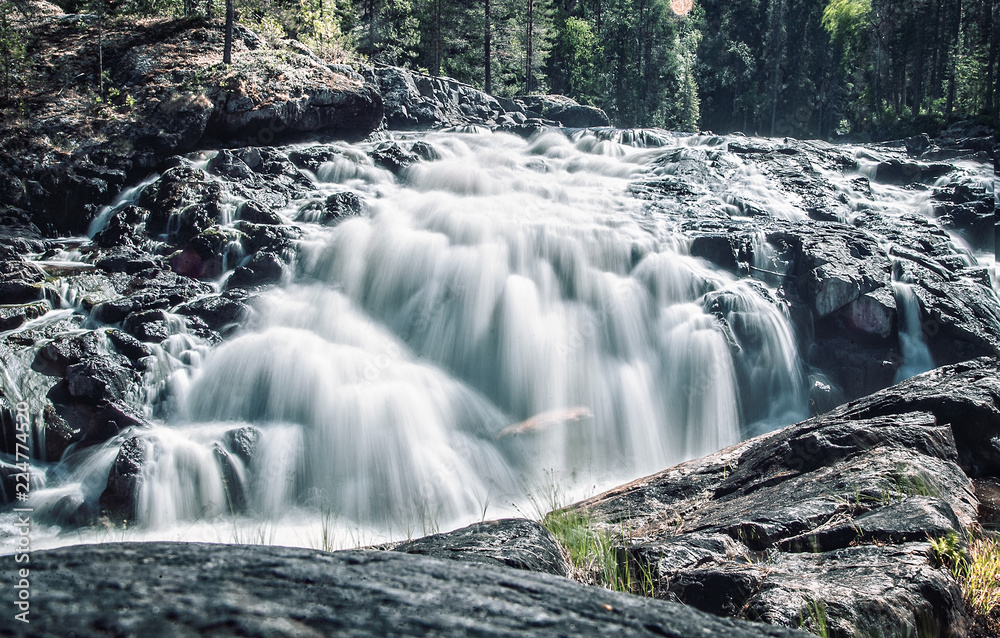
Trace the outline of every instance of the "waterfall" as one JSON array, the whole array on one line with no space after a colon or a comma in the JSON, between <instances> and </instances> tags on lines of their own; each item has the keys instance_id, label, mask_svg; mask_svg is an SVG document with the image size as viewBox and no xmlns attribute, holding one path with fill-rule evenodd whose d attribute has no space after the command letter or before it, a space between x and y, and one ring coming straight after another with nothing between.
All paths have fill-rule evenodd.
<instances>
[{"instance_id":1,"label":"waterfall","mask_svg":"<svg viewBox=\"0 0 1000 638\"><path fill-rule=\"evenodd\" d=\"M924 325L921 319L919 302L910 283L902 281L894 281L892 285L897 306L899 310L900 325L898 331L900 348L903 358L903 362L896 374L895 382L899 382L921 373L928 371L935 367L932 356L923 336Z\"/></svg>"},{"instance_id":2,"label":"waterfall","mask_svg":"<svg viewBox=\"0 0 1000 638\"><path fill-rule=\"evenodd\" d=\"M296 509L332 513L347 525L409 531L417 520L439 525L476 519L492 504L525 503L548 477L578 490L641 476L808 416L805 375L784 307L764 285L733 275L689 254L677 219L650 215L649 204L628 190L637 179L689 179L696 207L724 207L739 193L783 218L802 217L760 174L719 150L720 140L676 137L667 134L547 133L528 141L507 134L424 134L439 160L416 163L394 177L358 148L339 143L335 159L320 166L305 203L347 190L365 200L367 213L329 227L301 220L304 232L293 281L257 296L253 321L234 337L214 347L184 333L154 347L144 372L151 429L131 431L72 460L72 470L55 486L32 495L34 506L58 520L59 499L97 500L118 446L135 436L148 459L137 487L136 524L147 531L226 518L238 507L258 522L279 519ZM227 447L239 432L253 432L253 457L240 457Z\"/></svg>"}]
</instances>

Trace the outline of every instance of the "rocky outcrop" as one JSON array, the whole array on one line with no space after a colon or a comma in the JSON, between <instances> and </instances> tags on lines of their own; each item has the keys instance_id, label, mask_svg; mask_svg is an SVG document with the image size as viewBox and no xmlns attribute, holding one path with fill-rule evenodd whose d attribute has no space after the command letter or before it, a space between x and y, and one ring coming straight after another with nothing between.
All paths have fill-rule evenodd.
<instances>
[{"instance_id":1,"label":"rocky outcrop","mask_svg":"<svg viewBox=\"0 0 1000 638\"><path fill-rule=\"evenodd\" d=\"M190 19L107 25L103 38L104 63L116 92L97 118L81 87L79 102L66 101L62 85L39 86L30 126L5 142L18 153L6 153L0 164L0 212L27 234L82 234L101 206L113 200L122 189L160 166L168 156L215 144L231 146L266 146L281 140L322 135L361 139L381 124L383 116L380 91L347 67L325 64L302 46L289 42L272 47L244 27L237 27L232 66L212 65L221 58L223 31L218 23ZM52 64L61 65L89 45L89 31L83 38L77 25L61 16L42 17L32 29L39 50L28 55L64 55ZM65 140L72 153L52 146L53 140ZM121 232L119 224L109 227L113 233ZM88 66L80 75L92 73Z\"/></svg>"},{"instance_id":2,"label":"rocky outcrop","mask_svg":"<svg viewBox=\"0 0 1000 638\"><path fill-rule=\"evenodd\" d=\"M557 95L541 95L518 98L527 111L536 113L544 118L558 122L563 126L573 128L604 127L610 126L610 121L606 113L600 108L579 104L574 100L565 96Z\"/></svg>"},{"instance_id":3,"label":"rocky outcrop","mask_svg":"<svg viewBox=\"0 0 1000 638\"><path fill-rule=\"evenodd\" d=\"M572 506L623 536L619 554L635 572L648 574L658 598L677 600L712 613L816 630L820 609L831 635L889 635L930 630L934 635L968 635L972 626L957 582L931 551L930 539L963 535L979 523L979 504L973 483L1000 478L1000 453L994 441L1000 431L1000 361L986 358L933 371L823 415L640 480Z\"/></svg>"},{"instance_id":4,"label":"rocky outcrop","mask_svg":"<svg viewBox=\"0 0 1000 638\"><path fill-rule=\"evenodd\" d=\"M384 101L386 122L391 129L421 129L472 124L494 127L526 135L536 132L546 126L561 126L573 128L605 127L611 124L604 110L580 104L568 97L557 95L531 96L512 99L497 98L468 85L446 77L436 77L397 67L377 67L370 72L378 84Z\"/></svg>"},{"instance_id":5,"label":"rocky outcrop","mask_svg":"<svg viewBox=\"0 0 1000 638\"><path fill-rule=\"evenodd\" d=\"M1000 353L1000 308L987 274L945 230L949 227L967 235L977 232L982 246L990 243L982 235L993 206L977 176L954 166L908 160L897 150L853 150L824 143L732 137L726 139L726 149L744 165L760 172L786 193L794 211L804 218L774 219L767 202L755 202L752 193L725 194L726 207L713 210L693 204L708 195L698 183L706 171L717 171L721 180L732 170L725 159L693 151L673 157L664 177L632 185L634 192L650 199L657 214L669 216L685 210L683 226L692 236L691 253L741 276L749 275L777 289L796 325L800 352L815 371L848 399L860 397L891 385L906 360L899 333L917 334L938 366ZM844 179L860 169L860 159L894 165L914 164L905 189L926 192L941 223L911 214L900 216L873 196L867 176ZM898 307L897 282L908 284L916 298L918 326L905 326L905 309ZM944 184L931 190L922 182L925 173L935 178L945 175ZM814 414L830 408L837 401L816 398Z\"/></svg>"},{"instance_id":6,"label":"rocky outcrop","mask_svg":"<svg viewBox=\"0 0 1000 638\"><path fill-rule=\"evenodd\" d=\"M695 637L721 635L740 638L809 636L804 632L712 616L684 606L583 586L564 578L478 564L474 565L394 552L354 551L332 553L279 547L154 543L79 546L31 553L31 634L40 638L98 632L132 635L143 633L293 636L342 634L356 636L441 636L494 635L549 636L590 635ZM10 613L0 619L0 631L18 633L22 628ZM3 559L8 570L16 568L12 556Z\"/></svg>"}]
</instances>

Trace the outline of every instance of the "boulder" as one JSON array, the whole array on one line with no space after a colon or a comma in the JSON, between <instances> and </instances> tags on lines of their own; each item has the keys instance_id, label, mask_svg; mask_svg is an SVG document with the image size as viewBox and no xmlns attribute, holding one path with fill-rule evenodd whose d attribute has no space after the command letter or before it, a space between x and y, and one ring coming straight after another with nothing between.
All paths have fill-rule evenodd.
<instances>
[{"instance_id":1,"label":"boulder","mask_svg":"<svg viewBox=\"0 0 1000 638\"><path fill-rule=\"evenodd\" d=\"M142 246L147 240L144 234L144 224L149 214L148 210L129 204L118 209L110 215L104 228L94 235L93 242L100 247L107 248L127 246Z\"/></svg>"},{"instance_id":2,"label":"boulder","mask_svg":"<svg viewBox=\"0 0 1000 638\"><path fill-rule=\"evenodd\" d=\"M284 275L284 263L275 253L263 251L254 254L246 264L237 268L226 282L227 291L239 288L246 289L251 289L278 283Z\"/></svg>"},{"instance_id":3,"label":"boulder","mask_svg":"<svg viewBox=\"0 0 1000 638\"><path fill-rule=\"evenodd\" d=\"M238 329L252 314L249 296L244 289L234 288L219 295L205 296L179 306L174 310L178 314L199 317L211 329L226 335Z\"/></svg>"},{"instance_id":4,"label":"boulder","mask_svg":"<svg viewBox=\"0 0 1000 638\"><path fill-rule=\"evenodd\" d=\"M130 437L123 441L109 473L107 484L100 497L100 509L111 519L117 522L137 520L137 512L136 508L138 495L143 479L143 469L150 459L151 450L148 442L139 437Z\"/></svg>"},{"instance_id":5,"label":"boulder","mask_svg":"<svg viewBox=\"0 0 1000 638\"><path fill-rule=\"evenodd\" d=\"M128 359L120 355L91 356L80 362L67 367L64 382L69 395L72 399L92 405L97 405L104 402L120 402L139 384L139 377Z\"/></svg>"},{"instance_id":6,"label":"boulder","mask_svg":"<svg viewBox=\"0 0 1000 638\"><path fill-rule=\"evenodd\" d=\"M255 224L276 225L280 225L282 222L281 218L275 213L261 204L251 200L240 205L236 212L236 219L243 220Z\"/></svg>"},{"instance_id":7,"label":"boulder","mask_svg":"<svg viewBox=\"0 0 1000 638\"><path fill-rule=\"evenodd\" d=\"M361 215L364 210L364 205L360 198L354 193L349 191L344 191L329 195L322 204L314 202L302 207L297 216L297 220L311 222L333 225L347 217Z\"/></svg>"},{"instance_id":8,"label":"boulder","mask_svg":"<svg viewBox=\"0 0 1000 638\"><path fill-rule=\"evenodd\" d=\"M603 110L596 107L581 105L574 100L565 96L557 95L541 95L517 98L524 104L526 109L538 113L541 117L558 122L562 126L574 128L605 127L610 126L610 121L607 115Z\"/></svg>"},{"instance_id":9,"label":"boulder","mask_svg":"<svg viewBox=\"0 0 1000 638\"><path fill-rule=\"evenodd\" d=\"M247 426L227 431L224 437L224 441L229 451L231 452L242 461L244 465L249 466L257 451L261 433L257 428Z\"/></svg>"}]
</instances>

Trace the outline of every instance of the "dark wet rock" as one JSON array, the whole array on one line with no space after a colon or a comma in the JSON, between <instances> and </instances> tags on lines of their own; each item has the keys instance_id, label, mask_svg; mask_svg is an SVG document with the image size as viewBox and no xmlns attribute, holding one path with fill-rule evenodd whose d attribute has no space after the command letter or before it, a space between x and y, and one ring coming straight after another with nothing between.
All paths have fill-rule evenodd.
<instances>
[{"instance_id":1,"label":"dark wet rock","mask_svg":"<svg viewBox=\"0 0 1000 638\"><path fill-rule=\"evenodd\" d=\"M798 294L812 309L816 319L821 319L857 300L864 294L872 292L887 284L887 276L891 271L889 257L873 238L866 234L838 224L798 224L791 232L776 231L768 234L768 242L791 246L793 253L795 287Z\"/></svg>"},{"instance_id":2,"label":"dark wet rock","mask_svg":"<svg viewBox=\"0 0 1000 638\"><path fill-rule=\"evenodd\" d=\"M716 219L702 212L682 225L692 238L691 253L730 271L777 287L795 325L801 351L807 363L819 371L850 400L889 386L904 360L898 334L902 328L893 282L908 281L917 300L921 334L936 364L942 365L1000 352L1000 306L985 271L973 264L969 256L956 247L944 229L925 217L905 216L897 220L871 211L856 216L853 227L839 222L789 221L765 217ZM684 201L686 195L669 195ZM660 190L653 198L666 196Z\"/></svg>"},{"instance_id":3,"label":"dark wet rock","mask_svg":"<svg viewBox=\"0 0 1000 638\"><path fill-rule=\"evenodd\" d=\"M179 314L199 317L211 329L226 335L239 328L252 314L249 295L243 289L235 288L218 295L206 296L178 306L174 311Z\"/></svg>"},{"instance_id":4,"label":"dark wet rock","mask_svg":"<svg viewBox=\"0 0 1000 638\"><path fill-rule=\"evenodd\" d=\"M225 271L226 266L237 262L242 256L243 251L241 234L225 228L214 226L185 243L183 248L170 256L168 262L172 271L182 276L198 279L218 279Z\"/></svg>"},{"instance_id":5,"label":"dark wet rock","mask_svg":"<svg viewBox=\"0 0 1000 638\"><path fill-rule=\"evenodd\" d=\"M44 486L44 474L35 467L29 467L27 473L24 472L24 466L20 467L16 464L0 459L0 504L4 505L17 503L17 493L30 493L35 490L40 489ZM20 490L17 485L21 484Z\"/></svg>"},{"instance_id":6,"label":"dark wet rock","mask_svg":"<svg viewBox=\"0 0 1000 638\"><path fill-rule=\"evenodd\" d=\"M925 541L928 537L935 538L946 537L949 533L960 534L962 528L950 506L940 499L926 496L911 496L902 501L855 517L852 521L781 541L778 546L782 551L819 553L861 544L896 544Z\"/></svg>"},{"instance_id":7,"label":"dark wet rock","mask_svg":"<svg viewBox=\"0 0 1000 638\"><path fill-rule=\"evenodd\" d=\"M47 301L38 301L33 303L10 305L0 305L0 331L5 331L17 328L27 322L42 316L52 308Z\"/></svg>"},{"instance_id":8,"label":"dark wet rock","mask_svg":"<svg viewBox=\"0 0 1000 638\"><path fill-rule=\"evenodd\" d=\"M261 434L260 430L256 428L247 426L227 431L224 437L224 441L228 449L247 466L249 466L257 452Z\"/></svg>"},{"instance_id":9,"label":"dark wet rock","mask_svg":"<svg viewBox=\"0 0 1000 638\"><path fill-rule=\"evenodd\" d=\"M549 531L536 522L523 519L503 519L479 523L448 533L431 535L395 546L394 551L429 556L435 558L510 567L523 570L568 576L570 568L558 543Z\"/></svg>"},{"instance_id":10,"label":"dark wet rock","mask_svg":"<svg viewBox=\"0 0 1000 638\"><path fill-rule=\"evenodd\" d=\"M68 447L80 437L80 430L70 426L68 422L60 416L55 407L50 403L46 403L43 412L43 420L45 431L45 460L49 462L58 462L62 457Z\"/></svg>"},{"instance_id":11,"label":"dark wet rock","mask_svg":"<svg viewBox=\"0 0 1000 638\"><path fill-rule=\"evenodd\" d=\"M248 289L278 283L282 279L284 272L284 265L282 261L276 254L269 252L258 252L244 265L237 268L227 281L226 286L227 290L238 288Z\"/></svg>"},{"instance_id":12,"label":"dark wet rock","mask_svg":"<svg viewBox=\"0 0 1000 638\"><path fill-rule=\"evenodd\" d=\"M105 248L128 246L141 246L147 241L144 234L144 224L149 214L147 210L131 204L122 207L110 215L104 228L92 237L95 245Z\"/></svg>"},{"instance_id":13,"label":"dark wet rock","mask_svg":"<svg viewBox=\"0 0 1000 638\"><path fill-rule=\"evenodd\" d=\"M91 357L99 356L108 353L99 335L95 332L85 332L81 334L58 337L38 350L32 367L37 371L53 376L65 377L68 366L77 364Z\"/></svg>"},{"instance_id":14,"label":"dark wet rock","mask_svg":"<svg viewBox=\"0 0 1000 638\"><path fill-rule=\"evenodd\" d=\"M416 157L425 161L433 161L441 159L440 155L434 147L428 143L423 141L417 141L411 146L410 151Z\"/></svg>"},{"instance_id":15,"label":"dark wet rock","mask_svg":"<svg viewBox=\"0 0 1000 638\"><path fill-rule=\"evenodd\" d=\"M588 635L695 637L711 636L750 637L808 636L805 632L711 616L684 606L581 585L564 578L484 565L472 565L394 552L358 551L328 553L295 548L167 543L132 543L69 547L32 553L32 587L50 593L32 600L32 634L44 638L104 625L121 634L151 633L190 634L210 629L213 635L262 635L443 636L494 635L545 636ZM16 621L9 614L0 620L0 630L13 631ZM126 599L117 594L123 588L132 593ZM9 569L14 569L13 557L6 557Z\"/></svg>"},{"instance_id":16,"label":"dark wet rock","mask_svg":"<svg viewBox=\"0 0 1000 638\"><path fill-rule=\"evenodd\" d=\"M131 335L141 342L154 343L159 343L169 337L173 332L168 324L168 318L163 310L144 310L130 313L122 323L122 330Z\"/></svg>"},{"instance_id":17,"label":"dark wet rock","mask_svg":"<svg viewBox=\"0 0 1000 638\"><path fill-rule=\"evenodd\" d=\"M619 535L621 559L652 577L657 597L677 600L712 613L756 619L785 626L799 626L821 602L836 635L887 635L901 631L931 630L939 635L965 635L970 625L957 581L930 557L928 539L964 533L986 521L991 508L982 502L990 493L999 495L1000 463L1000 361L984 358L929 372L825 414L623 486L575 505Z\"/></svg>"},{"instance_id":18,"label":"dark wet rock","mask_svg":"<svg viewBox=\"0 0 1000 638\"><path fill-rule=\"evenodd\" d=\"M288 159L297 167L316 173L321 165L331 161L342 154L340 150L331 146L313 146L291 151L288 155Z\"/></svg>"},{"instance_id":19,"label":"dark wet rock","mask_svg":"<svg viewBox=\"0 0 1000 638\"><path fill-rule=\"evenodd\" d=\"M875 179L880 182L891 184L904 185L912 183L930 182L951 172L955 168L949 164L928 164L892 159L881 163L877 166Z\"/></svg>"},{"instance_id":20,"label":"dark wet rock","mask_svg":"<svg viewBox=\"0 0 1000 638\"><path fill-rule=\"evenodd\" d=\"M973 247L992 251L995 246L994 220L995 210L994 196L986 191L985 185L967 182L958 182L935 190L932 197L935 216L948 228L958 231Z\"/></svg>"},{"instance_id":21,"label":"dark wet rock","mask_svg":"<svg viewBox=\"0 0 1000 638\"><path fill-rule=\"evenodd\" d=\"M880 343L869 339L852 337L842 334L837 322L832 321L816 327L816 341L803 351L808 361L825 372L833 383L833 391L841 400L857 398L892 384L903 362L898 346L894 343ZM828 409L835 406L827 405Z\"/></svg>"},{"instance_id":22,"label":"dark wet rock","mask_svg":"<svg viewBox=\"0 0 1000 638\"><path fill-rule=\"evenodd\" d=\"M104 402L119 402L138 385L139 379L129 360L121 355L100 355L89 357L79 363L66 367L65 383L69 396L78 401L94 405Z\"/></svg>"},{"instance_id":23,"label":"dark wet rock","mask_svg":"<svg viewBox=\"0 0 1000 638\"><path fill-rule=\"evenodd\" d=\"M253 94L248 94L239 87L224 87L225 92L207 127L208 134L255 145L268 145L280 140L317 132L363 137L378 126L383 116L383 98L377 87L350 76L335 72L327 65L298 51L286 58L286 63L294 60L295 72L288 72L280 85L268 86ZM264 66L274 66L265 52L261 62Z\"/></svg>"},{"instance_id":24,"label":"dark wet rock","mask_svg":"<svg viewBox=\"0 0 1000 638\"><path fill-rule=\"evenodd\" d=\"M99 404L94 409L81 413L87 419L81 431L82 436L81 443L85 445L104 443L126 430L134 428L148 428L149 424L144 419L143 415L135 408L131 407L126 403L107 402ZM81 407L76 405L76 411ZM78 417L81 412L77 412Z\"/></svg>"},{"instance_id":25,"label":"dark wet rock","mask_svg":"<svg viewBox=\"0 0 1000 638\"><path fill-rule=\"evenodd\" d=\"M106 486L100 497L99 503L102 511L111 519L117 522L124 521L135 521L137 517L136 503L143 478L144 467L150 460L152 450L148 442L139 437L131 437L124 440L110 470Z\"/></svg>"},{"instance_id":26,"label":"dark wet rock","mask_svg":"<svg viewBox=\"0 0 1000 638\"><path fill-rule=\"evenodd\" d=\"M248 499L248 485L244 466L235 460L232 454L217 443L213 445L212 453L220 473L225 494L227 511L233 513L246 511Z\"/></svg>"},{"instance_id":27,"label":"dark wet rock","mask_svg":"<svg viewBox=\"0 0 1000 638\"><path fill-rule=\"evenodd\" d=\"M128 333L121 330L111 329L106 333L109 340L120 354L126 357L135 364L144 358L151 355L151 350L140 340Z\"/></svg>"},{"instance_id":28,"label":"dark wet rock","mask_svg":"<svg viewBox=\"0 0 1000 638\"><path fill-rule=\"evenodd\" d=\"M215 175L224 177L230 180L252 185L256 185L256 173L241 159L235 156L233 152L227 149L222 149L209 162L207 166L208 172Z\"/></svg>"},{"instance_id":29,"label":"dark wet rock","mask_svg":"<svg viewBox=\"0 0 1000 638\"><path fill-rule=\"evenodd\" d=\"M243 234L243 245L245 254L253 254L263 251L275 253L290 259L295 250L295 242L302 235L302 230L294 226L276 226L256 224L241 220L234 223L233 228L237 230Z\"/></svg>"},{"instance_id":30,"label":"dark wet rock","mask_svg":"<svg viewBox=\"0 0 1000 638\"><path fill-rule=\"evenodd\" d=\"M255 224L274 225L280 225L282 222L281 218L271 210L254 201L247 201L240 205L236 212L236 218L242 220Z\"/></svg>"},{"instance_id":31,"label":"dark wet rock","mask_svg":"<svg viewBox=\"0 0 1000 638\"><path fill-rule=\"evenodd\" d=\"M888 339L896 329L897 309L894 295L890 287L884 286L860 296L849 304L841 309L840 316L848 328L856 331L884 339Z\"/></svg>"},{"instance_id":32,"label":"dark wet rock","mask_svg":"<svg viewBox=\"0 0 1000 638\"><path fill-rule=\"evenodd\" d=\"M182 165L170 169L155 182L144 189L139 201L140 206L150 211L146 223L146 230L152 237L162 236L172 243L188 241L221 221L221 207L223 192L221 183L210 179L204 172L186 165Z\"/></svg>"},{"instance_id":33,"label":"dark wet rock","mask_svg":"<svg viewBox=\"0 0 1000 638\"><path fill-rule=\"evenodd\" d=\"M376 146L371 152L371 156L376 165L384 168L395 174L399 174L404 169L410 166L418 161L418 157L414 154L403 149L396 142L383 142Z\"/></svg>"},{"instance_id":34,"label":"dark wet rock","mask_svg":"<svg viewBox=\"0 0 1000 638\"><path fill-rule=\"evenodd\" d=\"M742 274L749 272L750 265L753 261L753 247L748 237L727 233L714 233L710 234L699 234L692 238L690 250L692 256L701 257L733 273Z\"/></svg>"},{"instance_id":35,"label":"dark wet rock","mask_svg":"<svg viewBox=\"0 0 1000 638\"><path fill-rule=\"evenodd\" d=\"M121 273L132 275L153 268L163 268L164 264L159 258L136 250L127 249L112 252L96 261L95 265L98 269L110 274Z\"/></svg>"},{"instance_id":36,"label":"dark wet rock","mask_svg":"<svg viewBox=\"0 0 1000 638\"><path fill-rule=\"evenodd\" d=\"M904 144L907 154L912 157L918 157L921 155L931 147L931 141L929 137L926 133L924 133L905 139Z\"/></svg>"},{"instance_id":37,"label":"dark wet rock","mask_svg":"<svg viewBox=\"0 0 1000 638\"><path fill-rule=\"evenodd\" d=\"M347 217L361 215L364 210L364 204L355 193L347 191L330 194L322 203L314 202L304 207L298 212L297 220L332 225Z\"/></svg>"},{"instance_id":38,"label":"dark wet rock","mask_svg":"<svg viewBox=\"0 0 1000 638\"><path fill-rule=\"evenodd\" d=\"M8 305L30 303L42 300L44 296L43 284L46 276L43 271L35 265L16 257L0 261L0 303Z\"/></svg>"},{"instance_id":39,"label":"dark wet rock","mask_svg":"<svg viewBox=\"0 0 1000 638\"><path fill-rule=\"evenodd\" d=\"M986 528L996 529L1000 525L1000 478L987 478L972 479L976 497L979 502L978 518L981 524Z\"/></svg>"},{"instance_id":40,"label":"dark wet rock","mask_svg":"<svg viewBox=\"0 0 1000 638\"><path fill-rule=\"evenodd\" d=\"M610 120L604 111L596 107L581 105L574 100L565 96L557 95L519 97L519 99L528 110L538 113L541 117L558 122L563 126L572 128L605 127L610 126Z\"/></svg>"},{"instance_id":41,"label":"dark wet rock","mask_svg":"<svg viewBox=\"0 0 1000 638\"><path fill-rule=\"evenodd\" d=\"M971 478L1000 477L1000 389L1000 379L997 375L997 359L986 357L940 368L910 379L873 395L841 406L832 414L854 419L896 414L917 410L931 412L940 422L949 424L953 430L959 464Z\"/></svg>"},{"instance_id":42,"label":"dark wet rock","mask_svg":"<svg viewBox=\"0 0 1000 638\"><path fill-rule=\"evenodd\" d=\"M121 323L130 313L148 310L164 310L189 300L212 292L212 288L209 284L166 270L154 267L130 275L124 274L117 275L111 279L120 297L100 303L93 308L92 316L99 321L111 324Z\"/></svg>"}]
</instances>

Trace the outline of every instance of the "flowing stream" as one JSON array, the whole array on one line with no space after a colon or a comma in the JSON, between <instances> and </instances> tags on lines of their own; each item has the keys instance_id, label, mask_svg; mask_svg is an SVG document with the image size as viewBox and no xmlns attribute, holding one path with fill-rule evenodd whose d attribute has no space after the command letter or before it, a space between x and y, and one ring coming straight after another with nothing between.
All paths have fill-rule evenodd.
<instances>
[{"instance_id":1,"label":"flowing stream","mask_svg":"<svg viewBox=\"0 0 1000 638\"><path fill-rule=\"evenodd\" d=\"M359 147L340 145L341 155L316 170L314 191L281 214L291 223L306 202L349 189L366 202L366 214L329 227L307 222L298 258L284 283L259 295L254 316L236 336L214 347L182 333L161 344L145 373L145 403L154 428L133 432L65 459L30 501L40 518L69 499L97 502L122 439L138 435L149 455L138 499L139 518L131 529L77 530L50 543L121 537L348 546L442 530L488 516L541 514L562 501L653 472L808 416L808 374L800 358L789 317L765 279L740 278L690 255L681 215L655 215L628 187L639 180L673 174L691 185L698 199L688 206L727 209L749 197L775 217L805 217L792 201L750 165L725 151L725 139L647 132L547 133L528 141L508 135L472 131L422 135L439 159L415 164L398 177L376 166ZM908 372L926 367L912 293L899 281L894 289L904 316ZM231 473L223 472L213 450L241 427L259 433L253 459L231 458ZM227 511L227 494L245 493L247 515ZM689 160L703 163L702 172L684 172ZM765 272L781 265L758 263Z\"/></svg>"}]
</instances>

